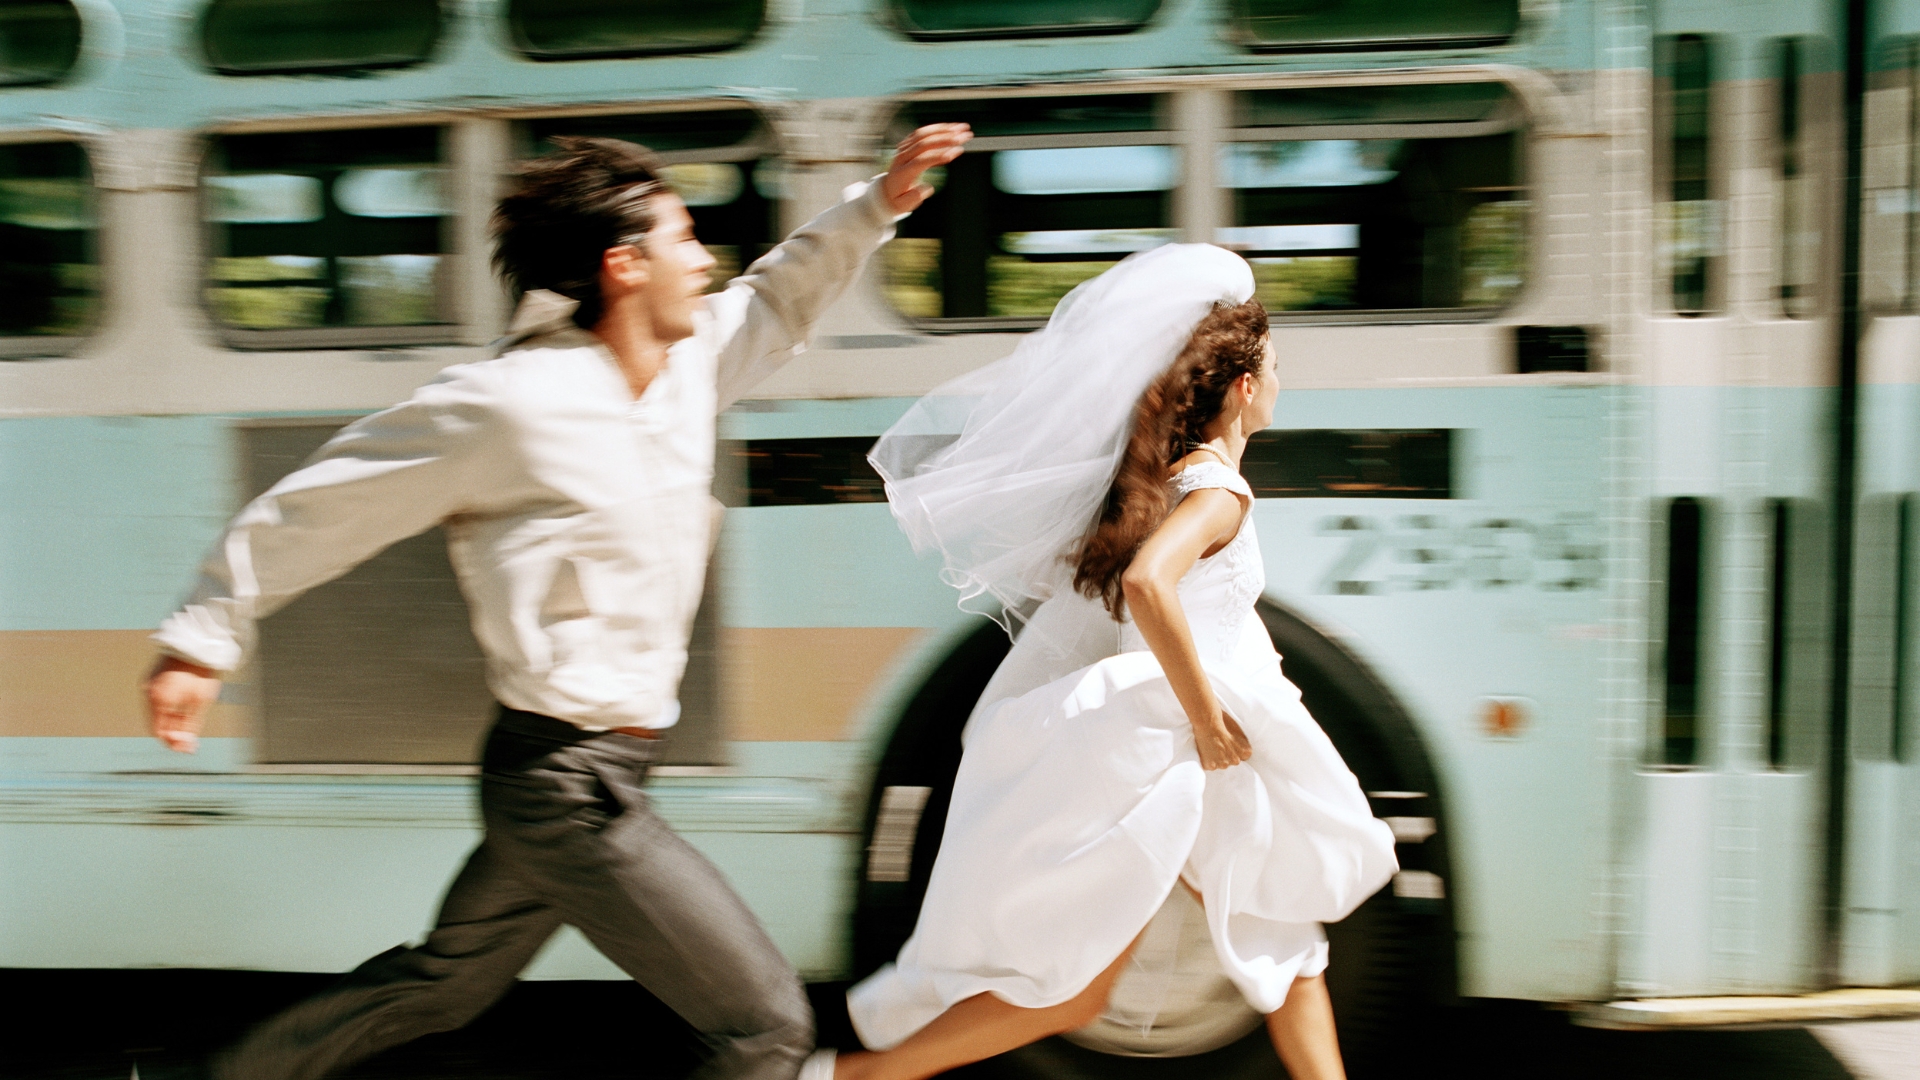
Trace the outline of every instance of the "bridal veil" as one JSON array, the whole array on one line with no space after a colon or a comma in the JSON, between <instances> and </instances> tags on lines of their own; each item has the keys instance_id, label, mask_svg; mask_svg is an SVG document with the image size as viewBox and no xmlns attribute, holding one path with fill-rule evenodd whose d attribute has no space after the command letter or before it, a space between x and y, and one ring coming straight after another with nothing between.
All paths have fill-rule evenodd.
<instances>
[{"instance_id":1,"label":"bridal veil","mask_svg":"<svg viewBox=\"0 0 1920 1080\"><path fill-rule=\"evenodd\" d=\"M941 552L943 580L961 590L961 607L994 617L1010 630L1051 596L1072 591L1070 557L1092 524L1115 477L1140 395L1172 363L1200 320L1218 303L1242 304L1254 293L1252 270L1242 257L1210 244L1176 244L1136 254L1070 292L1058 305L1045 328L1026 337L1010 356L934 389L880 438L869 457L884 480L891 510L918 553Z\"/></svg>"}]
</instances>

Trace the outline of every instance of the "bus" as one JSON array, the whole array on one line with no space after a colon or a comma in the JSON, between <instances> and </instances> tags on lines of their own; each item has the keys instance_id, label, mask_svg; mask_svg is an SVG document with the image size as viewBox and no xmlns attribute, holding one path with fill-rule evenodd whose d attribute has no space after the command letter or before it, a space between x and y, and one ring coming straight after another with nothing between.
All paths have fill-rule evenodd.
<instances>
[{"instance_id":1,"label":"bus","mask_svg":"<svg viewBox=\"0 0 1920 1080\"><path fill-rule=\"evenodd\" d=\"M0 968L334 971L423 931L443 884L477 837L474 754L491 705L438 531L407 540L267 619L251 665L227 686L196 757L171 756L145 735L137 684L155 655L148 639L228 516L351 420L402 398L444 366L485 357L513 306L488 264L487 216L515 162L566 133L624 137L658 150L726 278L877 168L890 141L920 122L966 120L978 137L819 327L809 350L722 416L715 494L727 507L668 756L650 784L659 811L722 867L807 979L848 981L889 959L911 929L940 838L964 720L1009 642L996 624L965 612L894 527L865 451L920 393L1009 352L1067 290L1131 252L1174 240L1222 243L1251 260L1282 364L1279 409L1246 456L1269 585L1260 610L1291 677L1396 834L1402 871L1331 935L1331 983L1349 1056L1363 1073L1433 1004L1494 997L1560 1004L1589 1024L1653 1028L1920 1013L1920 880L1920 762L1912 599L1920 574L1920 2L1895 0L1604 3L1599 0L715 0L696 6L581 0L18 0L0 5L0 917ZM1142 1005L1122 982L1108 1016L1048 1053L1227 1059L1259 1040L1177 890L1148 933L1180 972L1168 999ZM533 963L532 979L622 977L569 930Z\"/></svg>"}]
</instances>

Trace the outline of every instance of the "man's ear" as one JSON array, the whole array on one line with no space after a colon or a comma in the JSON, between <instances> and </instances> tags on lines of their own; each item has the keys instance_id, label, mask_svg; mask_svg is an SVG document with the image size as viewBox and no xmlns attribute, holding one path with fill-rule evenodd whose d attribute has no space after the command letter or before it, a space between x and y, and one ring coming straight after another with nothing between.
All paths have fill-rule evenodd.
<instances>
[{"instance_id":1,"label":"man's ear","mask_svg":"<svg viewBox=\"0 0 1920 1080\"><path fill-rule=\"evenodd\" d=\"M601 270L603 281L614 286L618 292L631 292L644 288L650 280L650 266L648 261L634 244L622 244L605 249Z\"/></svg>"}]
</instances>

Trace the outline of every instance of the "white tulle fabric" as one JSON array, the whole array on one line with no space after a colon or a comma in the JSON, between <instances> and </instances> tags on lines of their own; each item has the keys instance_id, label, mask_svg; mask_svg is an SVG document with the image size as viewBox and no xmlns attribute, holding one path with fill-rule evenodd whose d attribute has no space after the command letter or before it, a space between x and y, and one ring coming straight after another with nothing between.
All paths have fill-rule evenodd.
<instances>
[{"instance_id":1,"label":"white tulle fabric","mask_svg":"<svg viewBox=\"0 0 1920 1080\"><path fill-rule=\"evenodd\" d=\"M944 580L961 590L960 605L1010 624L1069 584L1072 571L1064 560L1089 528L1113 481L1131 426L1132 410L1151 381L1167 369L1201 318L1218 302L1242 303L1254 292L1251 269L1242 257L1212 245L1179 243L1136 254L1067 294L1043 329L1026 337L1009 357L941 386L915 405L875 446L869 458L883 478L893 513L919 553L941 552Z\"/></svg>"},{"instance_id":2,"label":"white tulle fabric","mask_svg":"<svg viewBox=\"0 0 1920 1080\"><path fill-rule=\"evenodd\" d=\"M1072 999L1136 937L1182 877L1202 895L1212 944L1223 969L1256 1011L1271 1012L1283 1002L1294 978L1323 971L1328 957L1320 922L1341 920L1389 879L1396 868L1391 831L1372 815L1359 785L1285 676L1254 606L1265 578L1250 520L1223 550L1198 562L1179 584L1179 596L1209 681L1252 742L1252 760L1230 769L1206 773L1198 762L1191 727L1157 660L1130 625L1116 625L1098 605L1067 589L1040 607L990 685L969 725L944 837L915 932L895 960L848 992L850 1014L863 1043L877 1050L896 1046L960 1000L988 991L1021 1007L1042 1008ZM1252 501L1245 480L1221 464L1203 464L1184 470L1172 483L1176 498L1202 488L1227 488Z\"/></svg>"}]
</instances>

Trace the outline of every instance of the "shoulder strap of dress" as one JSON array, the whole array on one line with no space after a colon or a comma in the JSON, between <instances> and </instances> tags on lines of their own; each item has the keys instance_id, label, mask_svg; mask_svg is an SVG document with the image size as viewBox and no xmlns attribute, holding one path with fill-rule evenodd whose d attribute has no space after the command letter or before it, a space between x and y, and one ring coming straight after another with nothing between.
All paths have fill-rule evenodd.
<instances>
[{"instance_id":1,"label":"shoulder strap of dress","mask_svg":"<svg viewBox=\"0 0 1920 1080\"><path fill-rule=\"evenodd\" d=\"M1224 488L1250 500L1254 497L1250 487L1241 474L1221 463L1212 461L1200 461L1188 466L1173 477L1172 484L1181 496L1205 488Z\"/></svg>"}]
</instances>

